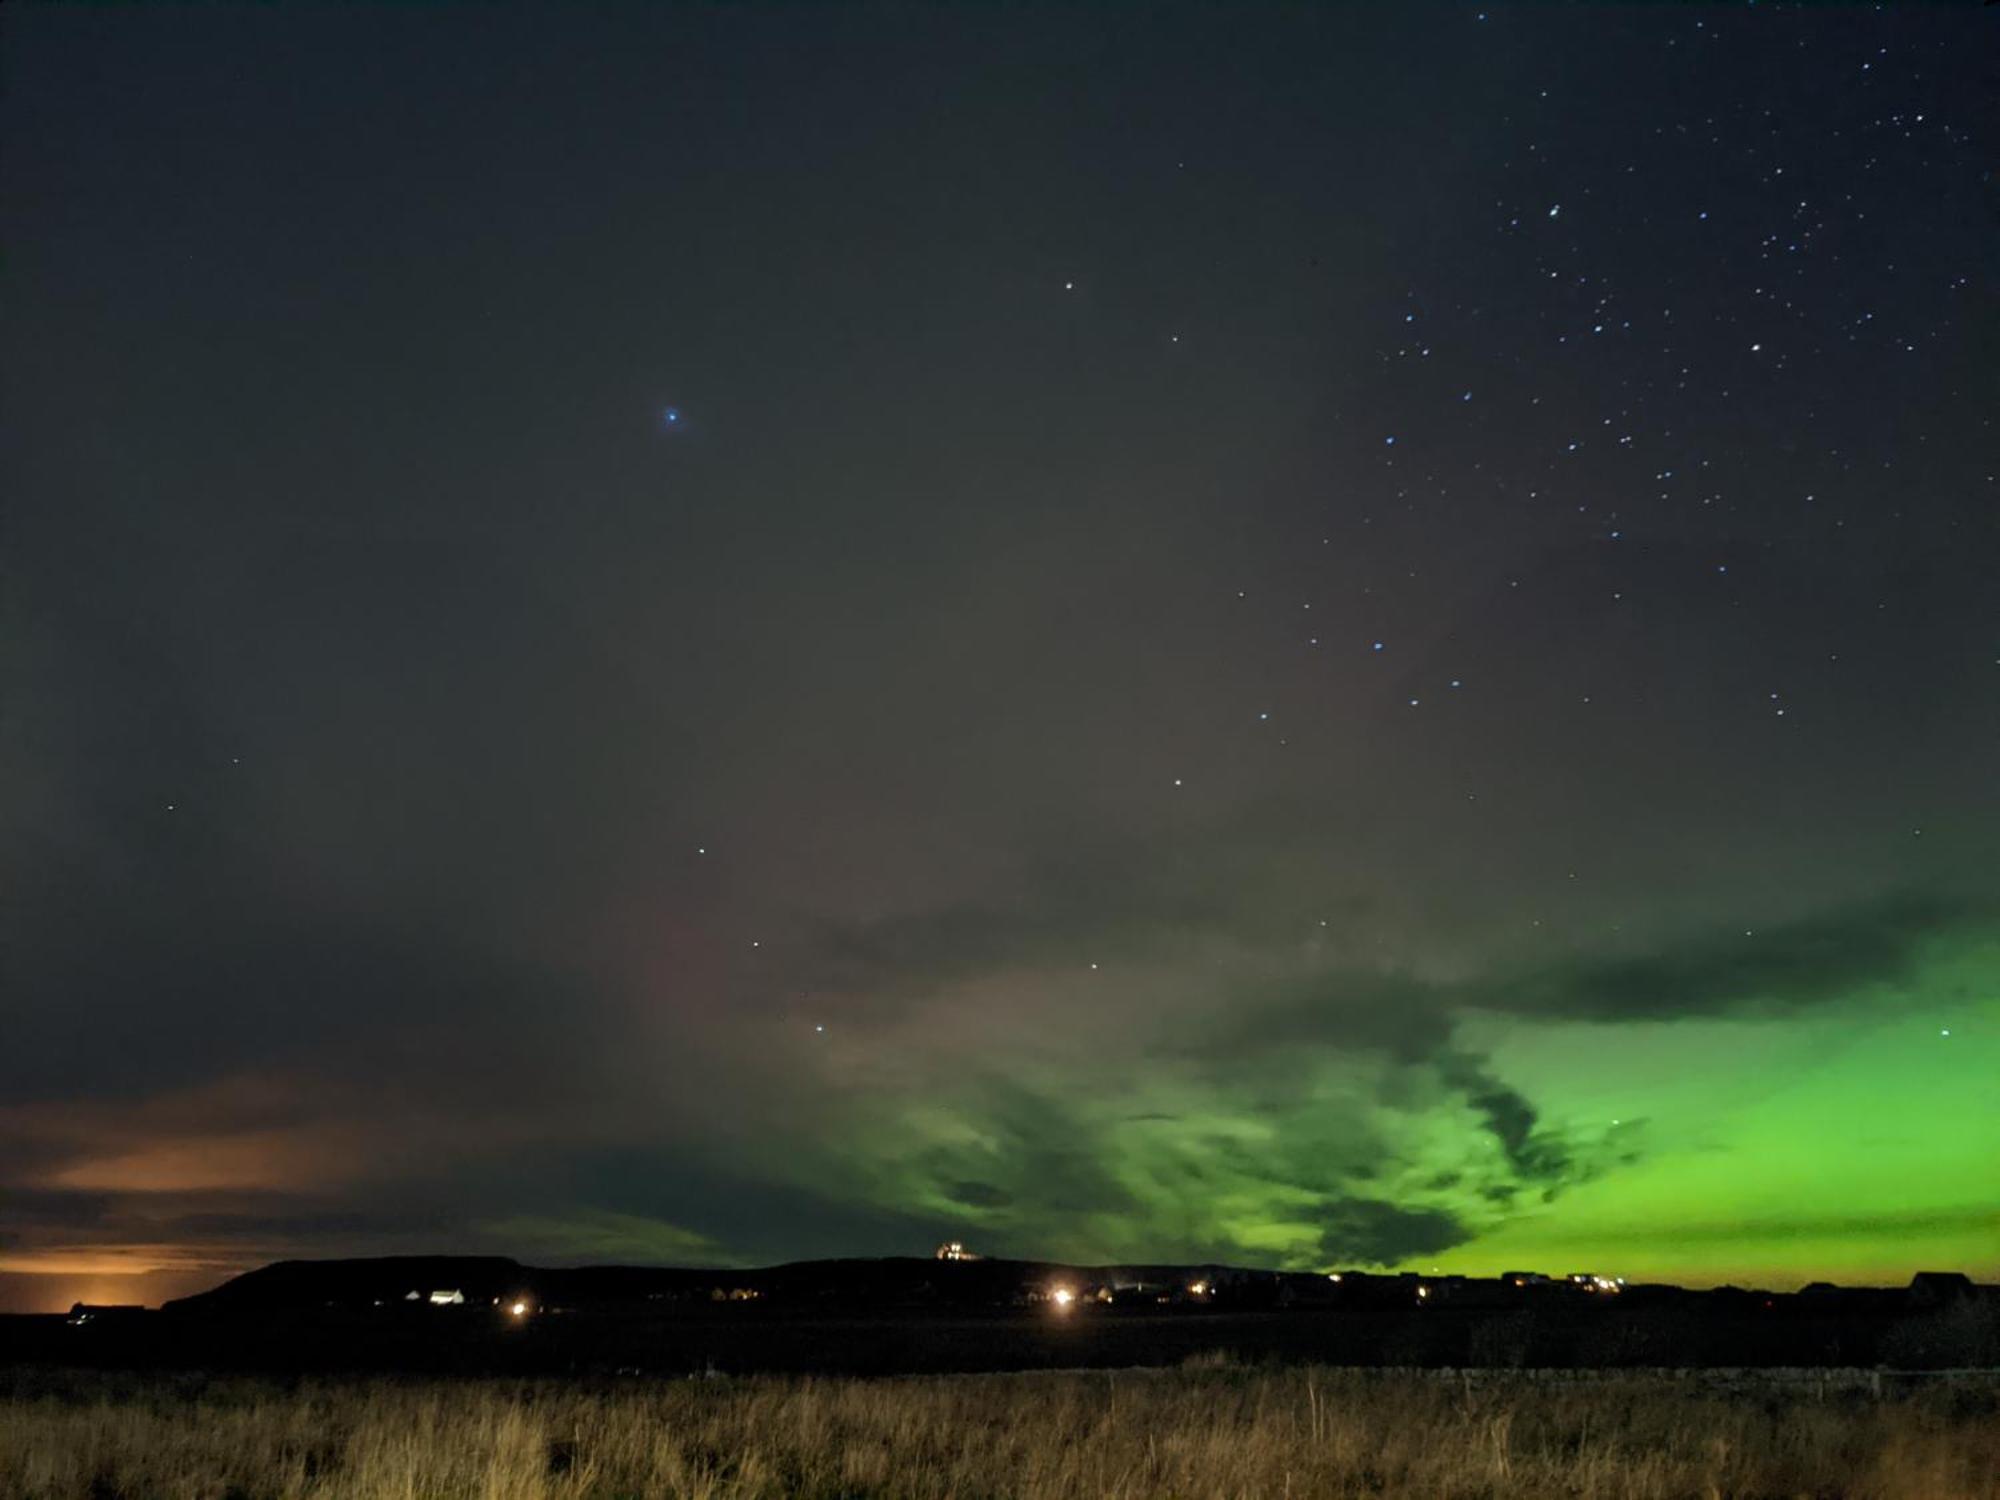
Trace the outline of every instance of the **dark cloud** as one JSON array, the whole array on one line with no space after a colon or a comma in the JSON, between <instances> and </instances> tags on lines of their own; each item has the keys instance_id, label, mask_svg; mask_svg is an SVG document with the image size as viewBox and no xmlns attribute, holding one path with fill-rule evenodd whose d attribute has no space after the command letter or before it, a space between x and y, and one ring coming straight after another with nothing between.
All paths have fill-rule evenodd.
<instances>
[{"instance_id":1,"label":"dark cloud","mask_svg":"<svg viewBox=\"0 0 2000 1500\"><path fill-rule=\"evenodd\" d=\"M1366 969L1332 969L1270 984L1252 982L1203 1024L1200 1053L1222 1061L1300 1048L1318 1048L1351 1053L1380 1053L1405 1064L1430 1060L1450 1046L1454 1026L1446 990L1409 976Z\"/></svg>"},{"instance_id":2,"label":"dark cloud","mask_svg":"<svg viewBox=\"0 0 2000 1500\"><path fill-rule=\"evenodd\" d=\"M351 1243L370 1237L389 1239L436 1225L434 1216L381 1209L292 1209L279 1205L267 1205L260 1211L248 1209L194 1212L162 1217L157 1221L159 1233L174 1238L210 1243L246 1242L298 1246L334 1243Z\"/></svg>"},{"instance_id":3,"label":"dark cloud","mask_svg":"<svg viewBox=\"0 0 2000 1500\"><path fill-rule=\"evenodd\" d=\"M918 1158L920 1167L935 1181L981 1182L1010 1198L1009 1217L1016 1223L1027 1223L1046 1216L1059 1219L1096 1214L1140 1213L1143 1205L1115 1173L1117 1162L1082 1119L1077 1109L1047 1089L1032 1087L1011 1078L988 1076L978 1079L959 1107L978 1124L983 1142L976 1150L955 1149Z\"/></svg>"},{"instance_id":4,"label":"dark cloud","mask_svg":"<svg viewBox=\"0 0 2000 1500\"><path fill-rule=\"evenodd\" d=\"M225 1261L245 1246L267 1256L313 1253L318 1248L405 1244L464 1232L464 1220L388 1185L379 1197L364 1204L331 1203L309 1191L170 1190L132 1194L48 1188L0 1187L0 1205L14 1225L13 1248L46 1252L88 1245L100 1248L174 1246L183 1254Z\"/></svg>"},{"instance_id":5,"label":"dark cloud","mask_svg":"<svg viewBox=\"0 0 2000 1500\"><path fill-rule=\"evenodd\" d=\"M1320 1248L1331 1265L1395 1266L1412 1258L1437 1254L1469 1241L1475 1232L1447 1211L1429 1208L1406 1208L1380 1200L1349 1197L1322 1207L1315 1215L1322 1226Z\"/></svg>"},{"instance_id":6,"label":"dark cloud","mask_svg":"<svg viewBox=\"0 0 2000 1500\"><path fill-rule=\"evenodd\" d=\"M833 928L798 946L787 958L802 980L822 989L882 1000L915 995L996 971L1117 962L1155 964L1217 944L1253 951L1286 946L1308 929L1344 936L1373 905L1362 883L1327 862L1320 850L1298 833L1298 809L1273 806L1246 811L1228 827L1180 829L1171 835L1070 831L1059 854L1037 849L1008 876L1007 894L917 908L894 917Z\"/></svg>"},{"instance_id":7,"label":"dark cloud","mask_svg":"<svg viewBox=\"0 0 2000 1500\"><path fill-rule=\"evenodd\" d=\"M960 1202L976 1208L994 1208L1007 1206L1014 1201L1014 1195L990 1184L974 1181L962 1181L950 1185L947 1191L950 1197Z\"/></svg>"},{"instance_id":8,"label":"dark cloud","mask_svg":"<svg viewBox=\"0 0 2000 1500\"><path fill-rule=\"evenodd\" d=\"M103 1192L23 1186L0 1182L0 1207L19 1235L26 1236L30 1225L38 1235L51 1230L65 1235L85 1231L97 1231L114 1217L115 1197Z\"/></svg>"},{"instance_id":9,"label":"dark cloud","mask_svg":"<svg viewBox=\"0 0 2000 1500\"><path fill-rule=\"evenodd\" d=\"M589 1207L676 1225L727 1248L740 1258L771 1260L827 1255L923 1253L950 1227L945 1216L874 1199L850 1176L831 1170L796 1177L771 1164L708 1160L704 1154L676 1145L631 1146L553 1153L521 1172L496 1163L460 1188L471 1203L552 1204L551 1217Z\"/></svg>"},{"instance_id":10,"label":"dark cloud","mask_svg":"<svg viewBox=\"0 0 2000 1500\"><path fill-rule=\"evenodd\" d=\"M1538 1117L1536 1110L1523 1095L1494 1076L1486 1064L1456 1050L1445 1055L1441 1072L1447 1082L1464 1092L1471 1106L1480 1114L1499 1143L1508 1161L1524 1182L1559 1183L1568 1176L1572 1164L1562 1144L1536 1132Z\"/></svg>"},{"instance_id":11,"label":"dark cloud","mask_svg":"<svg viewBox=\"0 0 2000 1500\"><path fill-rule=\"evenodd\" d=\"M1764 927L1716 930L1633 957L1589 958L1461 988L1452 998L1456 1006L1524 1016L1613 1022L1747 1014L1783 1015L1907 976L1923 943L1955 932L1985 930L1995 925L1992 911L1927 896L1900 894Z\"/></svg>"},{"instance_id":12,"label":"dark cloud","mask_svg":"<svg viewBox=\"0 0 2000 1500\"><path fill-rule=\"evenodd\" d=\"M1738 928L1670 939L1643 953L1607 957L1589 953L1532 968L1505 968L1454 982L1428 982L1377 970L1334 969L1244 990L1205 1028L1204 1050L1222 1058L1300 1046L1383 1053L1400 1062L1442 1061L1453 1080L1480 1091L1497 1133L1515 1149L1525 1146L1535 1121L1526 1101L1495 1087L1474 1059L1451 1052L1458 1018L1477 1011L1533 1019L1615 1022L1791 1012L1852 995L1859 989L1907 976L1927 940L1995 929L1994 915L1981 908L1924 896L1899 894L1749 931Z\"/></svg>"},{"instance_id":13,"label":"dark cloud","mask_svg":"<svg viewBox=\"0 0 2000 1500\"><path fill-rule=\"evenodd\" d=\"M0 1089L20 1101L87 1088L96 1098L190 1086L243 1069L308 1069L320 1075L367 1080L373 1090L416 1087L430 1099L447 1092L474 1099L502 1088L521 1099L567 1081L597 1046L606 1011L586 978L526 959L473 949L441 934L413 934L359 920L290 910L261 894L199 892L121 904L85 935L66 917L49 919L28 935L14 953L23 1002L15 1017L17 1045L0 1056Z\"/></svg>"}]
</instances>

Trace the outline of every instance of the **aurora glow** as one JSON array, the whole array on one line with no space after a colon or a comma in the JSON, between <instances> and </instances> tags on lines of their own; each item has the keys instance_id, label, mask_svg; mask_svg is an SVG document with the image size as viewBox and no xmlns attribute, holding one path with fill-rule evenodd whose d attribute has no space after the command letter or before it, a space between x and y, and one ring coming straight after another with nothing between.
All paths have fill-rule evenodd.
<instances>
[{"instance_id":1,"label":"aurora glow","mask_svg":"<svg viewBox=\"0 0 2000 1500\"><path fill-rule=\"evenodd\" d=\"M1177 1256L1308 1269L1387 1264L1491 1275L1509 1267L1610 1268L1633 1279L1790 1286L1814 1276L1901 1281L1912 1264L1992 1265L2000 1099L1984 1082L1996 1064L2000 940L1986 921L1957 924L1937 912L1850 912L1762 935L1756 956L1684 950L1645 960L1582 961L1565 972L1426 986L1319 969L1265 988L1288 996L1215 1037L1209 995L1161 1012L1144 1036L1090 1023L1077 981L1023 976L1023 985L1073 995L1048 1002L1041 1020L1071 1045L1052 1050L1043 1036L941 1056L924 1039L958 1031L948 998L934 997L904 1025L901 1046L872 1036L836 1062L846 1097L884 1101L843 1123L834 1157L810 1156L805 1180L871 1162L864 1192L881 1206L916 1205L984 1245L1091 1261ZM1134 976L1148 995L1172 995L1173 975ZM955 1086L926 1090L922 1080L958 1075ZM1635 1003L1660 977L1659 1004Z\"/></svg>"},{"instance_id":2,"label":"aurora glow","mask_svg":"<svg viewBox=\"0 0 2000 1500\"><path fill-rule=\"evenodd\" d=\"M1702 1284L1901 1281L1922 1267L2000 1279L2000 513L1990 369L1999 338L1979 9L1192 7L908 12L748 6L578 9L388 10L7 8L5 483L9 598L0 793L10 851L0 1058L0 1310L165 1297L276 1256L466 1251L546 1262L740 1263L968 1246L1017 1256L1601 1273Z\"/></svg>"}]
</instances>

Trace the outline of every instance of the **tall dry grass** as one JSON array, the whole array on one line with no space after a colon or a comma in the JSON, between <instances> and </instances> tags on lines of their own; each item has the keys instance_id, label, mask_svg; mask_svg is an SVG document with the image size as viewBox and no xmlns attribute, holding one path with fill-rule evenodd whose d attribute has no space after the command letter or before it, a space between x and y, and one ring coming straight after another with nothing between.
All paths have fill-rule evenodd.
<instances>
[{"instance_id":1,"label":"tall dry grass","mask_svg":"<svg viewBox=\"0 0 2000 1500\"><path fill-rule=\"evenodd\" d=\"M305 1382L289 1388L246 1380L24 1375L0 1384L0 1496L30 1500L565 1500L628 1497L978 1500L982 1497L1426 1497L1851 1497L1855 1500L2000 1500L2000 1398L1992 1387L1880 1399L1804 1386L1719 1390L1672 1377L1613 1377L1542 1385L1522 1378L1476 1382L1313 1369L1254 1371L1207 1367L1180 1371L862 1380L669 1381L591 1388L552 1382Z\"/></svg>"}]
</instances>

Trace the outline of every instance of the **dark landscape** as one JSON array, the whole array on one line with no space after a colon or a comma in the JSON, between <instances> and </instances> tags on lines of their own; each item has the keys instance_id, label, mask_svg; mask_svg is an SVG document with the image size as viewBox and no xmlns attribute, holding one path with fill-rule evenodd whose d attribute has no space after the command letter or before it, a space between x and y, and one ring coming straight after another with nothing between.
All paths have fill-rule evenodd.
<instances>
[{"instance_id":1,"label":"dark landscape","mask_svg":"<svg viewBox=\"0 0 2000 1500\"><path fill-rule=\"evenodd\" d=\"M1211 1265L1092 1267L998 1260L844 1260L729 1271L605 1267L547 1270L500 1258L408 1257L273 1265L157 1310L79 1305L68 1315L0 1319L0 1492L40 1500L371 1500L390 1494L496 1500L792 1500L1329 1495L1468 1500L1647 1500L1728 1495L1739 1500L1989 1500L2000 1493L2000 1295L1955 1273L1920 1273L1904 1288L1688 1291L1597 1276L1476 1278L1256 1272Z\"/></svg>"},{"instance_id":2,"label":"dark landscape","mask_svg":"<svg viewBox=\"0 0 2000 1500\"><path fill-rule=\"evenodd\" d=\"M276 1264L156 1310L79 1305L66 1316L0 1319L0 1360L111 1368L609 1375L866 1375L1174 1366L1213 1358L1248 1363L1499 1370L1785 1368L2000 1372L2000 1290L1955 1273L1918 1273L1907 1287L1691 1291L1582 1273L1553 1277L1521 1271L1502 1278L1253 1271L1220 1266L1076 1266L1000 1260L901 1259L829 1261L730 1271L617 1267L542 1270L500 1258L435 1257Z\"/></svg>"}]
</instances>

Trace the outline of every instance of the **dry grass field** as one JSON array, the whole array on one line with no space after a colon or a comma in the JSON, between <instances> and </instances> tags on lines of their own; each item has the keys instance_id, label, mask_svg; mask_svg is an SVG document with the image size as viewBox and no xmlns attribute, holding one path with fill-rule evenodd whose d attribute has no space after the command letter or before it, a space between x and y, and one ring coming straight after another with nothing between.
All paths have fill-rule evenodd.
<instances>
[{"instance_id":1,"label":"dry grass field","mask_svg":"<svg viewBox=\"0 0 2000 1500\"><path fill-rule=\"evenodd\" d=\"M859 1380L684 1380L625 1385L411 1381L269 1383L243 1379L31 1373L0 1379L0 1495L18 1500L581 1500L586 1497L686 1497L690 1500L1033 1497L1217 1500L1227 1497L1838 1497L1842 1500L2000 1500L2000 1397L1992 1384L1880 1397L1798 1381L1720 1383L1658 1374L1545 1382L1212 1366L1175 1371Z\"/></svg>"}]
</instances>

